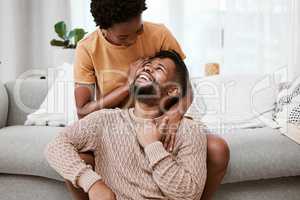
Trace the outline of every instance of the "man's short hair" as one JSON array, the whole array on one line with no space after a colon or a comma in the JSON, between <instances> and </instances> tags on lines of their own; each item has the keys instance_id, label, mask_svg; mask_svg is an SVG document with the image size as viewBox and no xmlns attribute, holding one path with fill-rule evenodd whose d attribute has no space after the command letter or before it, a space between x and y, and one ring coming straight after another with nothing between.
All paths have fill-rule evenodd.
<instances>
[{"instance_id":1,"label":"man's short hair","mask_svg":"<svg viewBox=\"0 0 300 200\"><path fill-rule=\"evenodd\" d=\"M189 82L189 75L188 70L184 62L176 51L172 50L173 51L161 51L154 56L153 58L168 58L172 60L175 64L176 67L175 71L176 81L181 87L181 93L182 97L186 96Z\"/></svg>"},{"instance_id":2,"label":"man's short hair","mask_svg":"<svg viewBox=\"0 0 300 200\"><path fill-rule=\"evenodd\" d=\"M145 0L91 0L91 12L95 22L97 26L99 26L103 29L107 29L111 27L115 24L120 23L127 22L133 18L143 14L141 13L147 9Z\"/></svg>"}]
</instances>

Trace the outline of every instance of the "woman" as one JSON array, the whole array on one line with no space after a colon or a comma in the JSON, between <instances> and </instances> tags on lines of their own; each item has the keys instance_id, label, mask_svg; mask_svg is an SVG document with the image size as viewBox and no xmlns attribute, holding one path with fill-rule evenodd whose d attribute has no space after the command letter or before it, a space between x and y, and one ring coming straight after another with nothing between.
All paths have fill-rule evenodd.
<instances>
[{"instance_id":1,"label":"woman","mask_svg":"<svg viewBox=\"0 0 300 200\"><path fill-rule=\"evenodd\" d=\"M142 13L147 9L145 0L91 0L91 12L97 25L99 28L80 42L76 50L76 55L74 67L74 78L76 86L75 91L76 104L79 118L83 117L94 111L107 108L121 107L129 103L129 87L136 71L143 63L145 60L140 58L152 57L161 50L176 50L184 60L185 56L179 44L167 28L163 25L142 21ZM229 150L226 142L217 136L207 135L208 150L207 161L208 172L206 186L201 200L205 200L210 199L220 184L226 170L229 159ZM172 108L165 117L169 119L169 126L178 125L185 112L191 103L192 99L192 92L190 86L188 94L183 100ZM88 196L81 190L74 188L72 184L66 181L69 189L72 193L74 199L88 199ZM164 143L165 148L171 151L176 137L176 131L170 129L169 135L165 138ZM93 157L89 154L82 154L82 159L93 165ZM104 194L111 193L110 189L103 183L102 189Z\"/></svg>"}]
</instances>

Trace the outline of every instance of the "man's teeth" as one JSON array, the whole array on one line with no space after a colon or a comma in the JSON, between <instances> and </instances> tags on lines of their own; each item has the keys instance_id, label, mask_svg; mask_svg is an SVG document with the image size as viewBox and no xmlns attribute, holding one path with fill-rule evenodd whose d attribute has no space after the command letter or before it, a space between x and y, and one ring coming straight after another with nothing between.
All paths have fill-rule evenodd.
<instances>
[{"instance_id":1,"label":"man's teeth","mask_svg":"<svg viewBox=\"0 0 300 200\"><path fill-rule=\"evenodd\" d=\"M147 76L143 75L140 76L140 77L148 81L150 80Z\"/></svg>"}]
</instances>

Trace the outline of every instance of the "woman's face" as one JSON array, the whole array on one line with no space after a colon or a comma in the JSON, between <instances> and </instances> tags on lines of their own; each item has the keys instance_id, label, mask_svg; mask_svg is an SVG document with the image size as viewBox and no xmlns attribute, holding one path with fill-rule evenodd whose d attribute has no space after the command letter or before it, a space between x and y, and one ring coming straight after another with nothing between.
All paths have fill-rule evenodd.
<instances>
[{"instance_id":1,"label":"woman's face","mask_svg":"<svg viewBox=\"0 0 300 200\"><path fill-rule=\"evenodd\" d=\"M133 45L136 41L139 35L143 33L143 23L140 15L127 22L116 24L106 30L104 30L104 34L107 40L113 44L123 46L129 46Z\"/></svg>"}]
</instances>

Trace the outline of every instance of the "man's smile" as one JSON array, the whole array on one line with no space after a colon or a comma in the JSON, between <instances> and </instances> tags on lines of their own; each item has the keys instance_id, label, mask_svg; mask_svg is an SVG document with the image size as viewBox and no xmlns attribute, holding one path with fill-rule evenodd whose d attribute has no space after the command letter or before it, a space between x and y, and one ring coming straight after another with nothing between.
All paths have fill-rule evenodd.
<instances>
[{"instance_id":1,"label":"man's smile","mask_svg":"<svg viewBox=\"0 0 300 200\"><path fill-rule=\"evenodd\" d=\"M153 75L148 74L150 73L145 72L141 72L139 76L138 75L137 80L140 80L151 81L151 82L155 79L151 76Z\"/></svg>"}]
</instances>

